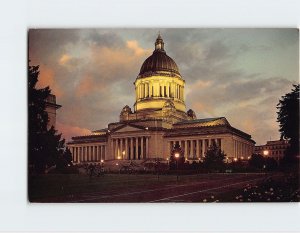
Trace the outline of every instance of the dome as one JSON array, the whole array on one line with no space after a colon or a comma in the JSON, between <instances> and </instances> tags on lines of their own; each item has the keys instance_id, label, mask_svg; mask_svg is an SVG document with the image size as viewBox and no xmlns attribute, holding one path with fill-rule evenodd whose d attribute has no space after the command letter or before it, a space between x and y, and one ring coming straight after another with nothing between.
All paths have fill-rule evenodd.
<instances>
[{"instance_id":1,"label":"dome","mask_svg":"<svg viewBox=\"0 0 300 233\"><path fill-rule=\"evenodd\" d=\"M155 43L155 49L152 55L145 60L140 70L140 71L139 75L142 75L148 72L152 72L163 71L171 72L180 75L179 70L177 65L172 58L167 55L164 49L164 43L160 35L159 35Z\"/></svg>"}]
</instances>

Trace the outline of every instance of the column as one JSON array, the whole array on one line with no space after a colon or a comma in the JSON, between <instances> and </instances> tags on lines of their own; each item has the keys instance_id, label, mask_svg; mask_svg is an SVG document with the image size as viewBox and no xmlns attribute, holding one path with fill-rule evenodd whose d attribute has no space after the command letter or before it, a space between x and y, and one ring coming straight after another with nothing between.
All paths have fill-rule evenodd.
<instances>
[{"instance_id":1,"label":"column","mask_svg":"<svg viewBox=\"0 0 300 233\"><path fill-rule=\"evenodd\" d=\"M199 141L197 138L196 143L196 157L199 158L200 158L199 147Z\"/></svg>"},{"instance_id":2,"label":"column","mask_svg":"<svg viewBox=\"0 0 300 233\"><path fill-rule=\"evenodd\" d=\"M128 159L128 138L125 138L125 158L123 159Z\"/></svg>"},{"instance_id":3,"label":"column","mask_svg":"<svg viewBox=\"0 0 300 233\"><path fill-rule=\"evenodd\" d=\"M164 85L161 86L162 92L162 97L166 96L165 95L164 88L165 90Z\"/></svg>"},{"instance_id":4,"label":"column","mask_svg":"<svg viewBox=\"0 0 300 233\"><path fill-rule=\"evenodd\" d=\"M89 146L86 146L86 161L89 161Z\"/></svg>"},{"instance_id":5,"label":"column","mask_svg":"<svg viewBox=\"0 0 300 233\"><path fill-rule=\"evenodd\" d=\"M144 137L141 137L141 159L144 159L144 145L143 141Z\"/></svg>"},{"instance_id":6,"label":"column","mask_svg":"<svg viewBox=\"0 0 300 233\"><path fill-rule=\"evenodd\" d=\"M166 90L167 94L166 92L168 98L169 96L170 98L169 88L169 84L168 82L166 86Z\"/></svg>"},{"instance_id":7,"label":"column","mask_svg":"<svg viewBox=\"0 0 300 233\"><path fill-rule=\"evenodd\" d=\"M76 160L76 148L78 147L74 147L73 161L75 162Z\"/></svg>"},{"instance_id":8,"label":"column","mask_svg":"<svg viewBox=\"0 0 300 233\"><path fill-rule=\"evenodd\" d=\"M100 155L99 160L101 161L103 158L103 147L101 144L99 148L100 152Z\"/></svg>"},{"instance_id":9,"label":"column","mask_svg":"<svg viewBox=\"0 0 300 233\"><path fill-rule=\"evenodd\" d=\"M202 141L202 148L203 146L202 151L202 157L206 156L205 155L206 149L206 143L205 139L203 140Z\"/></svg>"},{"instance_id":10,"label":"column","mask_svg":"<svg viewBox=\"0 0 300 233\"><path fill-rule=\"evenodd\" d=\"M133 138L130 138L130 159L133 159Z\"/></svg>"},{"instance_id":11,"label":"column","mask_svg":"<svg viewBox=\"0 0 300 233\"><path fill-rule=\"evenodd\" d=\"M145 158L148 158L149 156L148 151L149 153L149 139L150 138L146 137L146 151Z\"/></svg>"},{"instance_id":12,"label":"column","mask_svg":"<svg viewBox=\"0 0 300 233\"><path fill-rule=\"evenodd\" d=\"M89 146L89 160L92 161L92 146Z\"/></svg>"},{"instance_id":13,"label":"column","mask_svg":"<svg viewBox=\"0 0 300 233\"><path fill-rule=\"evenodd\" d=\"M136 155L135 159L138 160L138 137L134 138L136 139Z\"/></svg>"},{"instance_id":14,"label":"column","mask_svg":"<svg viewBox=\"0 0 300 233\"><path fill-rule=\"evenodd\" d=\"M85 160L84 155L85 157L85 148L86 147L82 146L82 159L83 163Z\"/></svg>"},{"instance_id":15,"label":"column","mask_svg":"<svg viewBox=\"0 0 300 233\"><path fill-rule=\"evenodd\" d=\"M148 83L145 83L145 97L148 97L149 93L148 90L149 92L149 88Z\"/></svg>"},{"instance_id":16,"label":"column","mask_svg":"<svg viewBox=\"0 0 300 233\"><path fill-rule=\"evenodd\" d=\"M110 153L109 151L110 155L110 159L113 159L113 140L111 137L110 144Z\"/></svg>"},{"instance_id":17,"label":"column","mask_svg":"<svg viewBox=\"0 0 300 233\"><path fill-rule=\"evenodd\" d=\"M103 158L103 146L101 145L99 146L100 154L99 160L101 161Z\"/></svg>"},{"instance_id":18,"label":"column","mask_svg":"<svg viewBox=\"0 0 300 233\"><path fill-rule=\"evenodd\" d=\"M82 159L81 155L82 157L82 147L79 147L79 150L78 163L80 163Z\"/></svg>"},{"instance_id":19,"label":"column","mask_svg":"<svg viewBox=\"0 0 300 233\"><path fill-rule=\"evenodd\" d=\"M194 154L194 142L192 139L190 142L190 157L194 158L192 157L196 156Z\"/></svg>"},{"instance_id":20,"label":"column","mask_svg":"<svg viewBox=\"0 0 300 233\"><path fill-rule=\"evenodd\" d=\"M94 148L94 161L98 161L98 155L97 152L98 154L97 146L93 146Z\"/></svg>"},{"instance_id":21,"label":"column","mask_svg":"<svg viewBox=\"0 0 300 233\"><path fill-rule=\"evenodd\" d=\"M153 96L152 95L152 86L153 86L151 82L149 84L149 97Z\"/></svg>"},{"instance_id":22,"label":"column","mask_svg":"<svg viewBox=\"0 0 300 233\"><path fill-rule=\"evenodd\" d=\"M123 138L119 139L120 141L120 155L121 159L125 159L122 157L124 157L123 152Z\"/></svg>"},{"instance_id":23,"label":"column","mask_svg":"<svg viewBox=\"0 0 300 233\"><path fill-rule=\"evenodd\" d=\"M102 157L102 148L101 144L98 148L98 160L101 161Z\"/></svg>"},{"instance_id":24,"label":"column","mask_svg":"<svg viewBox=\"0 0 300 233\"><path fill-rule=\"evenodd\" d=\"M136 96L136 101L138 98L138 86L136 84L135 90Z\"/></svg>"},{"instance_id":25,"label":"column","mask_svg":"<svg viewBox=\"0 0 300 233\"><path fill-rule=\"evenodd\" d=\"M187 143L188 145L187 140L185 140L184 143L184 155L187 159L188 157L187 145Z\"/></svg>"}]
</instances>

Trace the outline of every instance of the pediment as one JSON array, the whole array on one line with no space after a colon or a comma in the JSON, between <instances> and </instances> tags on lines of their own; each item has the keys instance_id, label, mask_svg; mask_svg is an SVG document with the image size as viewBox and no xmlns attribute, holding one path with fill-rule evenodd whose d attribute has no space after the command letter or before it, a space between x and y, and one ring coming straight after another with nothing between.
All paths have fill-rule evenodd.
<instances>
[{"instance_id":1,"label":"pediment","mask_svg":"<svg viewBox=\"0 0 300 233\"><path fill-rule=\"evenodd\" d=\"M121 127L120 128L115 130L114 132L119 132L117 133L124 132L131 132L136 131L134 132L138 131L142 131L144 130L139 127L137 127L129 125L125 125Z\"/></svg>"}]
</instances>

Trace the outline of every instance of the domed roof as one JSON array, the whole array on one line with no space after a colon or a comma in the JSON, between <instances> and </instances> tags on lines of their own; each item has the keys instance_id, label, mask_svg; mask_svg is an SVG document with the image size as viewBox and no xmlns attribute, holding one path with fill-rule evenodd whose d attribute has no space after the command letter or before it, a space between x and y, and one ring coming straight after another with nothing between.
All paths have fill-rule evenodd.
<instances>
[{"instance_id":1,"label":"domed roof","mask_svg":"<svg viewBox=\"0 0 300 233\"><path fill-rule=\"evenodd\" d=\"M167 55L164 49L164 43L160 35L159 35L155 43L155 49L152 55L145 60L140 70L139 76L140 75L142 75L148 72L165 71L172 72L177 74L180 75L179 70L177 65L172 58Z\"/></svg>"}]
</instances>

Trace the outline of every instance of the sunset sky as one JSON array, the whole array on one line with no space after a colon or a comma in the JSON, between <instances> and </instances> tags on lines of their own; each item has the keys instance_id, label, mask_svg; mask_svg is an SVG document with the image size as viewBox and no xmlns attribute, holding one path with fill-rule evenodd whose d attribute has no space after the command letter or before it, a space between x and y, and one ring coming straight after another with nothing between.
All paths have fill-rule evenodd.
<instances>
[{"instance_id":1,"label":"sunset sky","mask_svg":"<svg viewBox=\"0 0 300 233\"><path fill-rule=\"evenodd\" d=\"M110 123L118 121L121 109L126 105L133 107L135 96L133 84L145 59L153 53L155 40L159 30L164 40L166 53L177 63L181 74L186 81L185 92L187 111L190 107L195 111L198 118L218 117L225 116L232 126L252 135L257 144L262 144L269 140L279 139L276 106L280 97L291 90L293 84L298 83L299 52L298 29L160 29L53 29L29 30L29 57L32 65L40 65L40 75L39 88L49 85L62 107L57 113L57 128L68 141L73 136L84 135L93 130L104 128Z\"/></svg>"}]
</instances>

